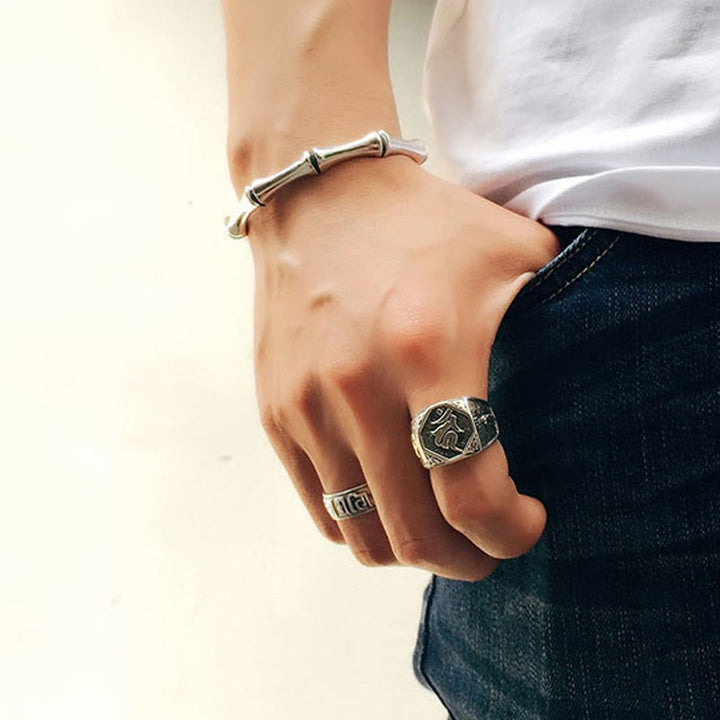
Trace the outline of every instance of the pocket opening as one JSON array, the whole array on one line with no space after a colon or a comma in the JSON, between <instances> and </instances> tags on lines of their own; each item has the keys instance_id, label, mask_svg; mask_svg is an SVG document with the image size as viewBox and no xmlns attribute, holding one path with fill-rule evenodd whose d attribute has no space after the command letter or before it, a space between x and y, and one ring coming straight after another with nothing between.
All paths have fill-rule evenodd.
<instances>
[{"instance_id":1,"label":"pocket opening","mask_svg":"<svg viewBox=\"0 0 720 720\"><path fill-rule=\"evenodd\" d=\"M624 233L620 231L601 228L585 227L564 228L548 226L559 238L562 248L547 264L538 270L524 286L520 289L505 313L506 317L515 315L558 296L589 270L606 254Z\"/></svg>"}]
</instances>

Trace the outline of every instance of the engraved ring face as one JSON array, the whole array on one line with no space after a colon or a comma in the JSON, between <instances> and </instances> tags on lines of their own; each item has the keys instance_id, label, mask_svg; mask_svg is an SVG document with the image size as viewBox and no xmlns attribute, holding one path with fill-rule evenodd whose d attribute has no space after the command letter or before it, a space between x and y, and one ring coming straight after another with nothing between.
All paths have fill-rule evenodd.
<instances>
[{"instance_id":1,"label":"engraved ring face","mask_svg":"<svg viewBox=\"0 0 720 720\"><path fill-rule=\"evenodd\" d=\"M495 416L488 402L479 398L463 397L435 403L427 407L413 418L411 429L411 438L414 449L424 467L429 468L458 461L483 450L498 437L499 430Z\"/></svg>"},{"instance_id":2,"label":"engraved ring face","mask_svg":"<svg viewBox=\"0 0 720 720\"><path fill-rule=\"evenodd\" d=\"M329 494L323 494L323 502L328 513L335 521L350 519L376 510L374 500L367 484L362 484L337 493Z\"/></svg>"},{"instance_id":3,"label":"engraved ring face","mask_svg":"<svg viewBox=\"0 0 720 720\"><path fill-rule=\"evenodd\" d=\"M472 418L464 411L451 405L443 404L435 407L427 413L419 431L422 446L429 452L450 460L462 454L473 433Z\"/></svg>"}]
</instances>

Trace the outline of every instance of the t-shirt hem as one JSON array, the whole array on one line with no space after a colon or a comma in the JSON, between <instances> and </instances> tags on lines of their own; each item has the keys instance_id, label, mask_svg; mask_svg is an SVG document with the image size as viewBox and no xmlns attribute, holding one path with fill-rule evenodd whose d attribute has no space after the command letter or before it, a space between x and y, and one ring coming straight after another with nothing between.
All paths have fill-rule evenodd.
<instances>
[{"instance_id":1,"label":"t-shirt hem","mask_svg":"<svg viewBox=\"0 0 720 720\"><path fill-rule=\"evenodd\" d=\"M557 213L541 214L538 220L547 225L576 226L585 226L629 232L667 239L687 241L720 241L720 222L716 228L706 228L696 227L692 228L663 225L647 221L633 220L624 218L600 216L582 212L574 213Z\"/></svg>"}]
</instances>

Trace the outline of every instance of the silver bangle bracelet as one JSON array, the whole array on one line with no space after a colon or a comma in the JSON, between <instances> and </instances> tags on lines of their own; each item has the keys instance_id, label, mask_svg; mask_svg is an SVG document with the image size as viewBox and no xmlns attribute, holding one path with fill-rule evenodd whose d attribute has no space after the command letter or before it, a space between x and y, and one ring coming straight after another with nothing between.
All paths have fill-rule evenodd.
<instances>
[{"instance_id":1,"label":"silver bangle bracelet","mask_svg":"<svg viewBox=\"0 0 720 720\"><path fill-rule=\"evenodd\" d=\"M375 131L348 143L326 148L315 148L304 152L302 158L271 176L257 179L245 187L237 211L225 219L225 227L232 238L242 238L248 235L248 218L254 210L265 205L274 193L284 186L302 177L320 174L330 167L350 159L360 157L385 157L393 155L405 155L421 165L427 158L427 148L421 140L407 140L392 137L383 130Z\"/></svg>"}]
</instances>

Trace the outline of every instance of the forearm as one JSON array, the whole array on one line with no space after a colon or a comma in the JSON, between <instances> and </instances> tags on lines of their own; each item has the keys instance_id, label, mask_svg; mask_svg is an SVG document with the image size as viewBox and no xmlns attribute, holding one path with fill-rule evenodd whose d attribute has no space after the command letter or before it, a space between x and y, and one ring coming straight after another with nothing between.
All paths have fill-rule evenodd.
<instances>
[{"instance_id":1,"label":"forearm","mask_svg":"<svg viewBox=\"0 0 720 720\"><path fill-rule=\"evenodd\" d=\"M391 0L223 0L227 46L229 106L228 154L233 182L238 189L256 176L269 174L297 159L301 151L315 145L328 145L347 141L379 127L398 134L399 127L388 69L387 37Z\"/></svg>"}]
</instances>

